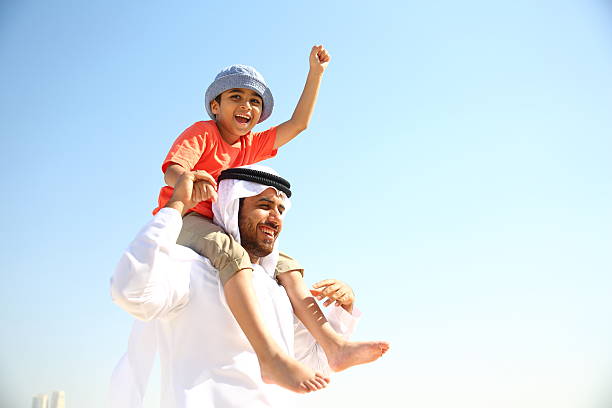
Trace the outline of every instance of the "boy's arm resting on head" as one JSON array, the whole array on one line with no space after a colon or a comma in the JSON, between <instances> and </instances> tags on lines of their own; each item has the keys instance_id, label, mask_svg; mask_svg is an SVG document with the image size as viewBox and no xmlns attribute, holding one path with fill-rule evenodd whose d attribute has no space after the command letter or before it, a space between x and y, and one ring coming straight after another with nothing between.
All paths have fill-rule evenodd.
<instances>
[{"instance_id":1,"label":"boy's arm resting on head","mask_svg":"<svg viewBox=\"0 0 612 408\"><path fill-rule=\"evenodd\" d=\"M289 120L277 126L274 148L277 148L287 143L301 132L307 128L311 118L317 98L319 89L323 74L331 58L323 46L313 46L309 57L310 67L306 82L303 91L292 116Z\"/></svg>"}]
</instances>

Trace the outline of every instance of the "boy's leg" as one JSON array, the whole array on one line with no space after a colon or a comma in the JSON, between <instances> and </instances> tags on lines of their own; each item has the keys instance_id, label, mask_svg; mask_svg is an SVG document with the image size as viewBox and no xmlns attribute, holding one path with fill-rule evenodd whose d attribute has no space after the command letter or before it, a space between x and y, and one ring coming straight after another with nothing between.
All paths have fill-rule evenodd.
<instances>
[{"instance_id":1,"label":"boy's leg","mask_svg":"<svg viewBox=\"0 0 612 408\"><path fill-rule=\"evenodd\" d=\"M224 287L227 302L230 309L253 348L259 360L262 378L267 383L273 383L297 392L308 392L324 388L328 384L329 379L305 366L283 352L270 335L259 311L259 305L252 284L252 270L244 269L233 275L227 282Z\"/></svg>"},{"instance_id":2,"label":"boy's leg","mask_svg":"<svg viewBox=\"0 0 612 408\"><path fill-rule=\"evenodd\" d=\"M296 392L307 392L317 390L325 387L329 379L311 370L286 354L274 341L266 328L252 284L252 265L246 251L233 239L208 219L198 214L191 213L184 217L183 228L176 243L189 247L203 256L207 257L219 272L219 276L224 288L226 300L231 311L253 348L259 359L263 381L273 383Z\"/></svg>"},{"instance_id":3,"label":"boy's leg","mask_svg":"<svg viewBox=\"0 0 612 408\"><path fill-rule=\"evenodd\" d=\"M292 272L296 271L299 272L303 278L304 273L304 269L298 261L287 254L281 251L279 254L279 258L275 270L275 276L277 280L280 275L287 272Z\"/></svg>"},{"instance_id":4,"label":"boy's leg","mask_svg":"<svg viewBox=\"0 0 612 408\"><path fill-rule=\"evenodd\" d=\"M341 371L355 365L371 362L381 357L388 347L388 343L378 341L362 342L347 341L334 330L323 314L316 301L310 293L303 280L301 270L284 272L276 277L286 290L290 299L296 315L324 350L327 357L330 368L335 371Z\"/></svg>"},{"instance_id":5,"label":"boy's leg","mask_svg":"<svg viewBox=\"0 0 612 408\"><path fill-rule=\"evenodd\" d=\"M209 219L195 212L190 212L183 219L183 226L176 243L190 248L199 254L209 259L214 268L219 271L219 277L223 285L238 271L245 269L253 269L248 254L241 245L228 235L218 226Z\"/></svg>"}]
</instances>

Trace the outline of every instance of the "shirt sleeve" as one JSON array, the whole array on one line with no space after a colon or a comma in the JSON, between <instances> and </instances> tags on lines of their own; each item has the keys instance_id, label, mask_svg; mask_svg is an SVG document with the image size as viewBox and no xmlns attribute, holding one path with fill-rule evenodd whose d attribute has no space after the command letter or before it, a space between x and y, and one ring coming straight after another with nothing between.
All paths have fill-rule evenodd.
<instances>
[{"instance_id":1,"label":"shirt sleeve","mask_svg":"<svg viewBox=\"0 0 612 408\"><path fill-rule=\"evenodd\" d=\"M331 373L324 350L315 340L302 323L295 317L294 329L295 327L294 354L296 359L312 369L325 375L330 375ZM329 313L325 310L327 319L336 332L346 339L352 335L361 316L361 310L354 308L352 314L347 312L341 307L334 306Z\"/></svg>"},{"instance_id":2,"label":"shirt sleeve","mask_svg":"<svg viewBox=\"0 0 612 408\"><path fill-rule=\"evenodd\" d=\"M276 156L278 149L273 147L276 140L277 128L273 127L262 132L256 132L252 134L252 138L250 142L249 157L245 163L256 163L270 158Z\"/></svg>"},{"instance_id":3,"label":"shirt sleeve","mask_svg":"<svg viewBox=\"0 0 612 408\"><path fill-rule=\"evenodd\" d=\"M206 128L201 122L197 122L182 132L173 144L162 165L162 172L165 172L168 167L172 164L178 164L188 170L193 169L205 152L207 145L208 132Z\"/></svg>"},{"instance_id":4,"label":"shirt sleeve","mask_svg":"<svg viewBox=\"0 0 612 408\"><path fill-rule=\"evenodd\" d=\"M172 255L177 249L176 241L182 226L182 219L179 212L173 209L163 208L156 215L138 234L122 255L111 279L111 296L113 301L136 318L147 321L152 319L170 317L185 306L189 300L189 291L191 260L184 260Z\"/></svg>"}]
</instances>

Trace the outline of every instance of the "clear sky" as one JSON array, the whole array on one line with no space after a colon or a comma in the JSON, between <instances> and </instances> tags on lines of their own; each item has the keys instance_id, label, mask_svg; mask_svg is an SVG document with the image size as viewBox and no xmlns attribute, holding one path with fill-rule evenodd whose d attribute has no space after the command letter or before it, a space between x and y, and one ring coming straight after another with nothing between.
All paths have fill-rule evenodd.
<instances>
[{"instance_id":1,"label":"clear sky","mask_svg":"<svg viewBox=\"0 0 612 408\"><path fill-rule=\"evenodd\" d=\"M335 375L328 390L302 398L303 406L400 406L424 408L537 408L610 407L612 395L612 6L605 0L565 1L319 1L301 2L15 1L0 2L0 128L3 178L0 307L0 407L29 407L32 395L54 389L66 390L67 407L105 408L109 374L126 347L132 318L109 301L109 278L121 252L149 217L162 181L161 162L176 135L195 121L207 119L203 106L204 90L221 67L236 63L255 65L266 78L276 99L275 112L259 129L289 119L307 74L309 47L322 42L332 55L311 127L267 162L293 183L295 198L282 235L283 247L304 263L308 284L332 276L352 284L364 315L355 338L390 340L393 349L380 361Z\"/></svg>"}]
</instances>

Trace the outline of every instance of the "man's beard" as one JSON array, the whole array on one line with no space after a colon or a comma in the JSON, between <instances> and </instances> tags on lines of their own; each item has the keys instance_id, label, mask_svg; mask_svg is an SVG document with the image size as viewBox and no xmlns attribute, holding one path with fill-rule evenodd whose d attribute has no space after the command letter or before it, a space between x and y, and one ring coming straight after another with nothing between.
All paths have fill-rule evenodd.
<instances>
[{"instance_id":1,"label":"man's beard","mask_svg":"<svg viewBox=\"0 0 612 408\"><path fill-rule=\"evenodd\" d=\"M257 239L257 225L252 224L251 221L243 220L239 213L239 228L241 243L242 246L250 256L254 256L260 258L264 257L270 254L273 250L275 239L270 242L265 242Z\"/></svg>"}]
</instances>

